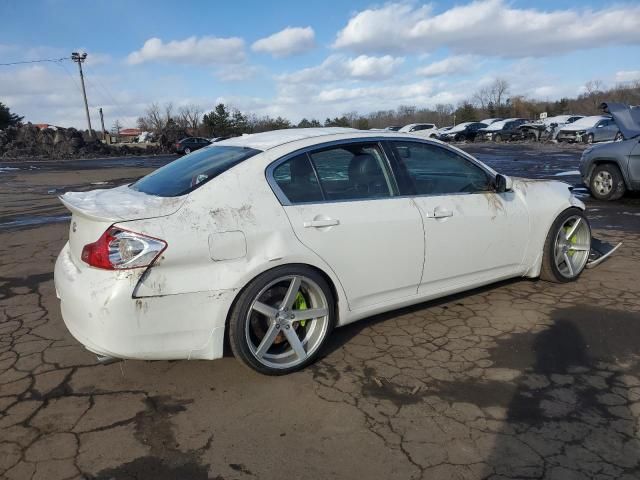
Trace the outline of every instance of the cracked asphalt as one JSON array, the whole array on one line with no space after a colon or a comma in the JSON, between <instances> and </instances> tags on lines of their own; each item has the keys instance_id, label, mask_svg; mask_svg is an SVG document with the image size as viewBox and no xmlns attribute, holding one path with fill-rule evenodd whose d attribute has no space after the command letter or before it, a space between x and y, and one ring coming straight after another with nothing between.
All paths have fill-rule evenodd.
<instances>
[{"instance_id":1,"label":"cracked asphalt","mask_svg":"<svg viewBox=\"0 0 640 480\"><path fill-rule=\"evenodd\" d=\"M597 203L583 193L596 234L604 240L625 242L615 256L574 283L562 285L519 279L366 319L335 331L323 358L307 370L284 377L266 377L253 373L230 357L215 361L129 361L103 366L71 337L63 325L53 285L53 263L67 236L68 222L54 196L63 191L123 183L170 159L137 160L133 162L42 164L23 162L0 174L0 479L247 479L251 478L484 479L640 479L640 199L634 195L612 204ZM468 150L504 173L578 181L574 173L580 153L579 149L524 145L469 145Z\"/></svg>"}]
</instances>

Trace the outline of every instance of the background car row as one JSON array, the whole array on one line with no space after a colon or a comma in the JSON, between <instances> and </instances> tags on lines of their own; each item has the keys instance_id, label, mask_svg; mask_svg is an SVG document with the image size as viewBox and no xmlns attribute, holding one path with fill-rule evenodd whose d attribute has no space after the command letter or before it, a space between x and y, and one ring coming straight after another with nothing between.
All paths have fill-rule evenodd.
<instances>
[{"instance_id":1,"label":"background car row","mask_svg":"<svg viewBox=\"0 0 640 480\"><path fill-rule=\"evenodd\" d=\"M497 142L517 140L542 141L552 141L573 143L577 142L590 143L605 141L619 141L624 138L614 119L606 115L585 116L579 115L560 115L533 121L523 118L490 118L477 122L465 122L452 126L438 127L431 123L416 123L403 126L390 126L382 130L405 132L428 138L433 138L445 141L492 141Z\"/></svg>"}]
</instances>

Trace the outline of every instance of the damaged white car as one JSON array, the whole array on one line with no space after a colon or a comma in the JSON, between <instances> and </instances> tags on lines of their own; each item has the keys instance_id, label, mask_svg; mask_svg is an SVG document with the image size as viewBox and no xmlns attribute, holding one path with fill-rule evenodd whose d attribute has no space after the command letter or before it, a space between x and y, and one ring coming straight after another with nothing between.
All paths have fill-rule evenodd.
<instances>
[{"instance_id":1,"label":"damaged white car","mask_svg":"<svg viewBox=\"0 0 640 480\"><path fill-rule=\"evenodd\" d=\"M309 128L260 133L219 142L175 161L128 186L82 193L67 193L60 198L72 213L69 239L55 265L55 284L64 320L73 337L102 358L169 359L214 359L222 357L226 338L238 359L265 374L284 374L306 366L318 356L333 328L380 313L513 277L539 277L560 283L577 279L589 261L592 237L582 202L574 197L566 184L555 181L534 181L504 177L460 150L439 142L393 132L367 132L335 128L317 129Z\"/></svg>"}]
</instances>

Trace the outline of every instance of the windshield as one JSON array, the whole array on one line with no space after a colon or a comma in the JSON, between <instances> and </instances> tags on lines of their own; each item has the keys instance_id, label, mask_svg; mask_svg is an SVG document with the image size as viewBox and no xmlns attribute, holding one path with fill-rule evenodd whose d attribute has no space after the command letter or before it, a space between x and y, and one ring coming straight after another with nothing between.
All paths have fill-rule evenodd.
<instances>
[{"instance_id":1,"label":"windshield","mask_svg":"<svg viewBox=\"0 0 640 480\"><path fill-rule=\"evenodd\" d=\"M589 117L585 117L578 120L568 125L572 128L572 129L576 127L585 128L589 128L594 126L601 120L604 118L600 116L591 116Z\"/></svg>"},{"instance_id":2,"label":"windshield","mask_svg":"<svg viewBox=\"0 0 640 480\"><path fill-rule=\"evenodd\" d=\"M498 121L491 124L483 130L502 130L505 125L507 122L507 120L501 120L503 121Z\"/></svg>"},{"instance_id":3,"label":"windshield","mask_svg":"<svg viewBox=\"0 0 640 480\"><path fill-rule=\"evenodd\" d=\"M142 178L129 186L134 190L162 197L171 197L180 196L190 192L234 166L262 151L254 149L234 146L213 146L204 148L178 159Z\"/></svg>"},{"instance_id":4,"label":"windshield","mask_svg":"<svg viewBox=\"0 0 640 480\"><path fill-rule=\"evenodd\" d=\"M465 130L465 128L473 123L474 122L465 122L457 125L449 130L451 133Z\"/></svg>"}]
</instances>

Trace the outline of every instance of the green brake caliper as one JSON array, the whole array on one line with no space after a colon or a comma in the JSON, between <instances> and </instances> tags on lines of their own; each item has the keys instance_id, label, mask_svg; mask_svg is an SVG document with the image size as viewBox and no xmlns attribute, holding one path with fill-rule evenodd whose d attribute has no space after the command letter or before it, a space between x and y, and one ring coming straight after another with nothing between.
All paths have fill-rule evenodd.
<instances>
[{"instance_id":1,"label":"green brake caliper","mask_svg":"<svg viewBox=\"0 0 640 480\"><path fill-rule=\"evenodd\" d=\"M567 241L571 244L576 244L577 242L577 235L575 232ZM570 250L567 252L569 256L573 256L575 253L575 251L574 250ZM565 233L566 231L567 234L571 227L564 227Z\"/></svg>"},{"instance_id":2,"label":"green brake caliper","mask_svg":"<svg viewBox=\"0 0 640 480\"><path fill-rule=\"evenodd\" d=\"M294 302L293 308L296 310L304 310L308 309L306 301L304 297L301 292L298 292ZM300 320L300 324L303 328L306 324L306 320Z\"/></svg>"}]
</instances>

